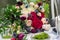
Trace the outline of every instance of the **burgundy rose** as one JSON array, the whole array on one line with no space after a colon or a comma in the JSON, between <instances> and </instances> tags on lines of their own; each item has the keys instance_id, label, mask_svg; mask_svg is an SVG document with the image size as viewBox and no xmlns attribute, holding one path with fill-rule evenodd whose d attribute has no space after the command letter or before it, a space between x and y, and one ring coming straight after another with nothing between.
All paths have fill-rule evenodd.
<instances>
[{"instance_id":1,"label":"burgundy rose","mask_svg":"<svg viewBox=\"0 0 60 40\"><path fill-rule=\"evenodd\" d=\"M24 17L20 17L21 20L23 21L27 18L23 16Z\"/></svg>"},{"instance_id":2,"label":"burgundy rose","mask_svg":"<svg viewBox=\"0 0 60 40\"><path fill-rule=\"evenodd\" d=\"M38 6L41 6L42 4L42 2L40 2L39 1Z\"/></svg>"},{"instance_id":3,"label":"burgundy rose","mask_svg":"<svg viewBox=\"0 0 60 40\"><path fill-rule=\"evenodd\" d=\"M20 2L17 2L17 5L15 6L20 6L24 3Z\"/></svg>"},{"instance_id":4,"label":"burgundy rose","mask_svg":"<svg viewBox=\"0 0 60 40\"><path fill-rule=\"evenodd\" d=\"M21 32L18 36L18 40L23 40L24 34L22 33Z\"/></svg>"},{"instance_id":5,"label":"burgundy rose","mask_svg":"<svg viewBox=\"0 0 60 40\"><path fill-rule=\"evenodd\" d=\"M32 33L36 33L37 31L34 29L31 30Z\"/></svg>"}]
</instances>

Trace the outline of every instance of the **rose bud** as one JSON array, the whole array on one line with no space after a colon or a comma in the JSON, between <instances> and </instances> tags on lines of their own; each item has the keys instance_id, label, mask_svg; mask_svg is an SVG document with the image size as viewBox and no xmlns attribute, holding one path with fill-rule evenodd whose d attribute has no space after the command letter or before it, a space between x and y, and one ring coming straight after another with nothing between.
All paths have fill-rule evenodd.
<instances>
[{"instance_id":1,"label":"rose bud","mask_svg":"<svg viewBox=\"0 0 60 40\"><path fill-rule=\"evenodd\" d=\"M18 36L18 40L23 40L24 34L22 33L21 32Z\"/></svg>"},{"instance_id":2,"label":"rose bud","mask_svg":"<svg viewBox=\"0 0 60 40\"><path fill-rule=\"evenodd\" d=\"M23 21L27 18L24 16L20 17L21 20Z\"/></svg>"},{"instance_id":3,"label":"rose bud","mask_svg":"<svg viewBox=\"0 0 60 40\"><path fill-rule=\"evenodd\" d=\"M31 30L32 33L36 33L36 30L34 29Z\"/></svg>"},{"instance_id":4,"label":"rose bud","mask_svg":"<svg viewBox=\"0 0 60 40\"><path fill-rule=\"evenodd\" d=\"M38 4L39 8L42 4L42 2L39 2Z\"/></svg>"},{"instance_id":5,"label":"rose bud","mask_svg":"<svg viewBox=\"0 0 60 40\"><path fill-rule=\"evenodd\" d=\"M17 5L15 6L20 6L24 3L20 2L17 2Z\"/></svg>"}]
</instances>

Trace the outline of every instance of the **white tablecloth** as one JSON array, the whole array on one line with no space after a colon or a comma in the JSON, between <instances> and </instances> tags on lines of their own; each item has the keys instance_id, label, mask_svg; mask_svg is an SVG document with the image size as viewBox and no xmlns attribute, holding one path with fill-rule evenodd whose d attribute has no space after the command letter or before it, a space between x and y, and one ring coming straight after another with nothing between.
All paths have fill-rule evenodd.
<instances>
[{"instance_id":1,"label":"white tablecloth","mask_svg":"<svg viewBox=\"0 0 60 40\"><path fill-rule=\"evenodd\" d=\"M1 34L0 36L0 40L2 40Z\"/></svg>"},{"instance_id":2,"label":"white tablecloth","mask_svg":"<svg viewBox=\"0 0 60 40\"><path fill-rule=\"evenodd\" d=\"M55 35L50 33L49 36L50 34L50 39L48 40L60 40L60 36ZM28 40L32 40L32 36L36 35L32 33L31 33L27 34L26 40L27 39ZM0 34L0 40L12 40L10 39L3 39Z\"/></svg>"},{"instance_id":3,"label":"white tablecloth","mask_svg":"<svg viewBox=\"0 0 60 40\"><path fill-rule=\"evenodd\" d=\"M60 37L56 35L52 34L49 34L50 38L49 40L60 40ZM29 34L27 34L27 38L25 39L29 40L32 40L32 36L36 35L31 33Z\"/></svg>"}]
</instances>

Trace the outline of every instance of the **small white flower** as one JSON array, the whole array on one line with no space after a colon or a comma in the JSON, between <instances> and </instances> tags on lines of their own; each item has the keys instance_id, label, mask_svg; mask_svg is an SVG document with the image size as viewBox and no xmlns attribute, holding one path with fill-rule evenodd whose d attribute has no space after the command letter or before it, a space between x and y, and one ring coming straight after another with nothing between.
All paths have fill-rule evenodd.
<instances>
[{"instance_id":1,"label":"small white flower","mask_svg":"<svg viewBox=\"0 0 60 40\"><path fill-rule=\"evenodd\" d=\"M40 11L38 14L37 12L37 16L41 16L41 15Z\"/></svg>"},{"instance_id":2,"label":"small white flower","mask_svg":"<svg viewBox=\"0 0 60 40\"><path fill-rule=\"evenodd\" d=\"M44 25L46 22L46 18L42 18L41 20L43 23Z\"/></svg>"},{"instance_id":3,"label":"small white flower","mask_svg":"<svg viewBox=\"0 0 60 40\"><path fill-rule=\"evenodd\" d=\"M27 26L31 26L32 22L31 20L27 20L26 24Z\"/></svg>"},{"instance_id":4,"label":"small white flower","mask_svg":"<svg viewBox=\"0 0 60 40\"><path fill-rule=\"evenodd\" d=\"M19 10L15 11L17 12L21 11Z\"/></svg>"},{"instance_id":5,"label":"small white flower","mask_svg":"<svg viewBox=\"0 0 60 40\"><path fill-rule=\"evenodd\" d=\"M35 10L31 5L28 9L29 13L30 12Z\"/></svg>"},{"instance_id":6,"label":"small white flower","mask_svg":"<svg viewBox=\"0 0 60 40\"><path fill-rule=\"evenodd\" d=\"M20 32L21 31L17 30L17 34L20 34Z\"/></svg>"},{"instance_id":7,"label":"small white flower","mask_svg":"<svg viewBox=\"0 0 60 40\"><path fill-rule=\"evenodd\" d=\"M30 2L30 6L34 6L35 4L32 2Z\"/></svg>"},{"instance_id":8,"label":"small white flower","mask_svg":"<svg viewBox=\"0 0 60 40\"><path fill-rule=\"evenodd\" d=\"M11 25L7 25L10 27L11 27Z\"/></svg>"},{"instance_id":9,"label":"small white flower","mask_svg":"<svg viewBox=\"0 0 60 40\"><path fill-rule=\"evenodd\" d=\"M34 8L37 9L38 7L37 3L35 6L34 4Z\"/></svg>"},{"instance_id":10,"label":"small white flower","mask_svg":"<svg viewBox=\"0 0 60 40\"><path fill-rule=\"evenodd\" d=\"M41 12L45 12L44 7L43 9L42 7Z\"/></svg>"},{"instance_id":11,"label":"small white flower","mask_svg":"<svg viewBox=\"0 0 60 40\"><path fill-rule=\"evenodd\" d=\"M49 24L44 24L42 28L46 30L47 31L49 31L51 29L51 25Z\"/></svg>"},{"instance_id":12,"label":"small white flower","mask_svg":"<svg viewBox=\"0 0 60 40\"><path fill-rule=\"evenodd\" d=\"M24 3L22 6L21 4L21 8L24 9L25 7Z\"/></svg>"}]
</instances>

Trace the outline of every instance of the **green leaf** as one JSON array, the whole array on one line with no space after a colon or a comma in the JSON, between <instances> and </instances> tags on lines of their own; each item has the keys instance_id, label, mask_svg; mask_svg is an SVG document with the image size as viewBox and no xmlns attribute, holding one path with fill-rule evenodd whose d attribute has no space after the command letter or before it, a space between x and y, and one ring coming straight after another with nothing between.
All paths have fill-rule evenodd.
<instances>
[{"instance_id":1,"label":"green leaf","mask_svg":"<svg viewBox=\"0 0 60 40\"><path fill-rule=\"evenodd\" d=\"M0 30L0 34L2 32L1 28Z\"/></svg>"},{"instance_id":2,"label":"green leaf","mask_svg":"<svg viewBox=\"0 0 60 40\"><path fill-rule=\"evenodd\" d=\"M45 15L46 18L49 18L50 13L49 12L49 4L48 3L44 3Z\"/></svg>"}]
</instances>

